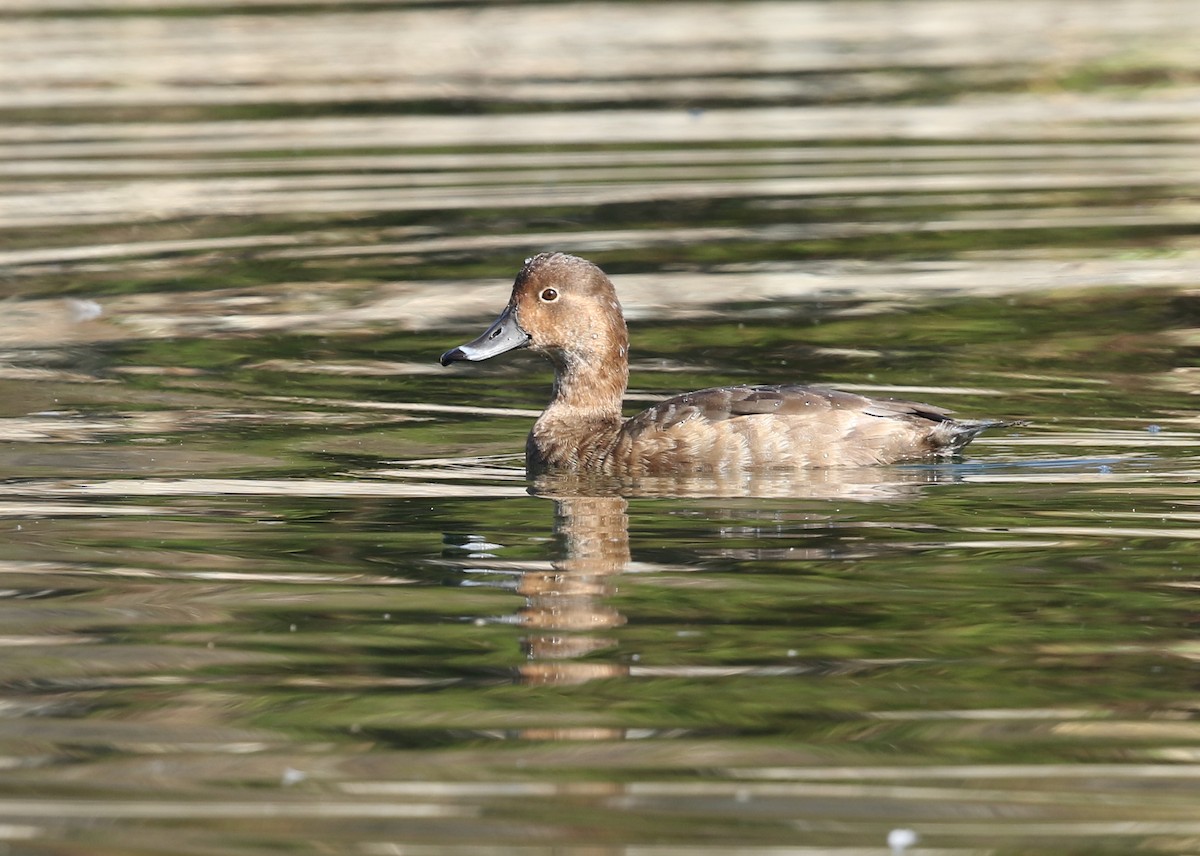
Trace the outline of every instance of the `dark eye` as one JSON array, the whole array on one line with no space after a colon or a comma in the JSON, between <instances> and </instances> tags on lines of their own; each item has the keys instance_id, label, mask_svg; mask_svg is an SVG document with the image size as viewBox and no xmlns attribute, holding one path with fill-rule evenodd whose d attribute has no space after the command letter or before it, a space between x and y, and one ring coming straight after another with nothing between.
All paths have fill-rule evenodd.
<instances>
[{"instance_id":1,"label":"dark eye","mask_svg":"<svg viewBox=\"0 0 1200 856\"><path fill-rule=\"evenodd\" d=\"M552 302L558 299L559 295L556 289L552 288L545 288L540 295L540 299L544 302Z\"/></svg>"}]
</instances>

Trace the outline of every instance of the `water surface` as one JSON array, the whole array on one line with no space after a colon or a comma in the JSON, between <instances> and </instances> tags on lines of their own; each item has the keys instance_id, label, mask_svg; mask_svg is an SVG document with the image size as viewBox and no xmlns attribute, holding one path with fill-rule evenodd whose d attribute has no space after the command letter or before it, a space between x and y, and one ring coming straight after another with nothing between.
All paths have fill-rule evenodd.
<instances>
[{"instance_id":1,"label":"water surface","mask_svg":"<svg viewBox=\"0 0 1200 856\"><path fill-rule=\"evenodd\" d=\"M0 840L27 853L886 853L889 831L914 829L919 853L1184 853L1200 839L1197 611L1200 270L1197 239L1200 11L1193 2L904 2L471 4L9 0L0 19L0 537ZM523 257L550 248L588 255L613 274L630 320L633 357L629 412L675 392L725 383L810 381L1029 423L980 438L958 462L744 481L658 480L619 486L524 478L523 438L549 391L550 369L530 354L444 370L436 355L476 335L499 310Z\"/></svg>"}]
</instances>

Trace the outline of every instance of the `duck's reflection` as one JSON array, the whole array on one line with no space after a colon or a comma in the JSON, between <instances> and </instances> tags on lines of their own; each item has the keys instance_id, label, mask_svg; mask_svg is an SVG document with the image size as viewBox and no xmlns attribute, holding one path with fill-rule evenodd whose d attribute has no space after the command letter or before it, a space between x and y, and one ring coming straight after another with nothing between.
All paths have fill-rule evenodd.
<instances>
[{"instance_id":1,"label":"duck's reflection","mask_svg":"<svg viewBox=\"0 0 1200 856\"><path fill-rule=\"evenodd\" d=\"M537 684L567 684L630 674L628 664L580 659L617 643L605 632L626 623L624 618L609 602L615 580L631 563L628 500L636 497L673 498L759 498L784 497L813 500L893 501L916 497L925 486L961 477L961 470L952 466L814 471L803 477L764 474L728 480L712 477L658 478L627 482L572 476L543 476L534 483L530 492L554 501L556 551L549 570L524 570L516 588L527 600L515 617L529 632L522 641L528 660L519 670L522 681Z\"/></svg>"},{"instance_id":2,"label":"duck's reflection","mask_svg":"<svg viewBox=\"0 0 1200 856\"><path fill-rule=\"evenodd\" d=\"M625 618L605 601L612 592L612 578L624 570L630 559L627 501L623 496L554 496L557 555L550 572L526 571L517 589L528 599L526 605L518 614L521 623L532 631L523 642L529 661L520 669L523 680L534 683L573 683L625 674L628 668L619 664L572 661L577 658L616 644L613 639L595 634L624 623Z\"/></svg>"}]
</instances>

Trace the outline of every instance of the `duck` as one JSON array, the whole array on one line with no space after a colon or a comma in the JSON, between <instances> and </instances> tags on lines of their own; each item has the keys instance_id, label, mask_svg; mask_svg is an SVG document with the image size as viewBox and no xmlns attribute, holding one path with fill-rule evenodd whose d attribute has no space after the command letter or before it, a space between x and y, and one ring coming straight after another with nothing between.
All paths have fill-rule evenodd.
<instances>
[{"instance_id":1,"label":"duck","mask_svg":"<svg viewBox=\"0 0 1200 856\"><path fill-rule=\"evenodd\" d=\"M532 478L544 473L628 477L712 474L724 476L775 471L801 472L822 469L893 464L955 456L985 429L1015 424L996 419L958 420L942 407L891 398L874 398L850 392L805 385L738 385L703 389L669 398L627 419L621 410L629 376L629 337L615 285L600 267L585 259L562 252L545 252L527 259L516 277L507 306L482 335L441 355L440 364L483 361L517 349L528 349L548 357L555 371L551 400L532 427L526 442L526 472Z\"/></svg>"}]
</instances>

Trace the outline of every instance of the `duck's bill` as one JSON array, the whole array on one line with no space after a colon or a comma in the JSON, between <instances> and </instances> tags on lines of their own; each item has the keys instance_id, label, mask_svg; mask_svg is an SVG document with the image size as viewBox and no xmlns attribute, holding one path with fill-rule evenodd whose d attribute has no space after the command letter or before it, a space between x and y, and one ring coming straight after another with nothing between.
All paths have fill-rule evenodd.
<instances>
[{"instance_id":1,"label":"duck's bill","mask_svg":"<svg viewBox=\"0 0 1200 856\"><path fill-rule=\"evenodd\" d=\"M529 346L530 337L517 322L513 310L509 306L481 336L472 341L444 353L440 358L441 365L445 366L456 361L479 361L488 359L508 351Z\"/></svg>"}]
</instances>

